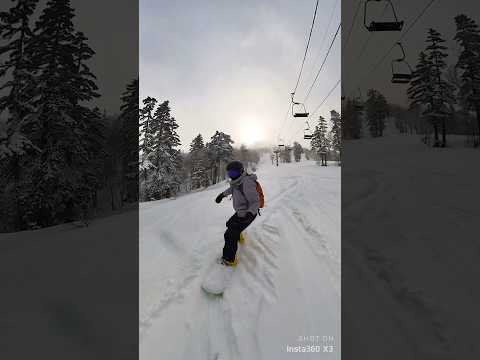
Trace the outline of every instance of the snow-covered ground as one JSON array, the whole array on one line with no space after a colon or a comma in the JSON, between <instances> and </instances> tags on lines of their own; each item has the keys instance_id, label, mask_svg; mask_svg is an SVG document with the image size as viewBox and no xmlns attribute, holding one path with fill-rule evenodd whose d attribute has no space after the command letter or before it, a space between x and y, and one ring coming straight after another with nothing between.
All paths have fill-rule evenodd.
<instances>
[{"instance_id":1,"label":"snow-covered ground","mask_svg":"<svg viewBox=\"0 0 480 360\"><path fill-rule=\"evenodd\" d=\"M230 285L222 297L211 296L203 292L200 285L208 269L221 252L226 221L233 212L230 199L217 205L214 201L217 194L226 188L225 181L205 190L177 198L140 204L140 359L198 360L229 359L259 360L264 359L340 359L340 168L333 163L326 167L320 167L310 160L275 167L265 160L257 172L266 196L266 209L246 231L246 244L240 248L239 262ZM312 346L317 346L321 353L288 353L287 346ZM336 346L323 348L325 337Z\"/></svg>"},{"instance_id":2,"label":"snow-covered ground","mask_svg":"<svg viewBox=\"0 0 480 360\"><path fill-rule=\"evenodd\" d=\"M0 359L29 359L36 356L48 359L135 359L138 353L134 341L137 335L137 313L132 310L137 308L138 265L137 261L138 211L134 208L115 215L96 219L87 227L78 227L75 222L34 231L0 234Z\"/></svg>"},{"instance_id":3,"label":"snow-covered ground","mask_svg":"<svg viewBox=\"0 0 480 360\"><path fill-rule=\"evenodd\" d=\"M342 321L348 325L343 334L343 354L348 358L381 359L472 359L471 354L480 354L480 344L477 338L480 331L480 323L469 310L477 308L480 298L478 256L480 252L478 229L480 222L480 211L478 207L478 187L480 183L480 151L464 146L464 136L448 136L450 148L430 148L421 143L419 137L396 135L392 131L385 138L345 141L342 180L342 265L343 292Z\"/></svg>"}]
</instances>

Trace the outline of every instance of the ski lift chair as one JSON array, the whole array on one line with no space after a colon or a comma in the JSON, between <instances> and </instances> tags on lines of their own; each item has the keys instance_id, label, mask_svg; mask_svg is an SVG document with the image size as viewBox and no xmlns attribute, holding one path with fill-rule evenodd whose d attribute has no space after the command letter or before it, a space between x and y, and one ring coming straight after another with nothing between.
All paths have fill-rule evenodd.
<instances>
[{"instance_id":1,"label":"ski lift chair","mask_svg":"<svg viewBox=\"0 0 480 360\"><path fill-rule=\"evenodd\" d=\"M304 139L307 140L311 139L313 138L313 134L311 134L311 131L308 121L304 122L306 123L306 128L304 130Z\"/></svg>"},{"instance_id":2,"label":"ski lift chair","mask_svg":"<svg viewBox=\"0 0 480 360\"><path fill-rule=\"evenodd\" d=\"M397 84L405 84L410 82L412 78L412 69L408 62L405 60L406 56L402 44L398 41L397 44L400 48L402 52L402 57L397 59L392 60L391 64L392 72L392 78L391 82ZM395 71L394 63L402 63L406 64L409 70L409 72L401 72Z\"/></svg>"},{"instance_id":3,"label":"ski lift chair","mask_svg":"<svg viewBox=\"0 0 480 360\"><path fill-rule=\"evenodd\" d=\"M364 25L366 29L370 32L389 31L401 31L403 27L404 21L398 21L394 7L390 0L366 0L364 6ZM380 2L385 1L389 3L392 10L393 15L396 21L383 22L385 21L373 21L367 26L367 13L368 3L373 1Z\"/></svg>"},{"instance_id":4,"label":"ski lift chair","mask_svg":"<svg viewBox=\"0 0 480 360\"><path fill-rule=\"evenodd\" d=\"M308 117L309 115L309 114L306 110L305 104L297 102L291 102L293 103L292 108L292 113L293 117ZM294 106L301 107L302 110L303 108L303 112L299 111L294 111Z\"/></svg>"}]
</instances>

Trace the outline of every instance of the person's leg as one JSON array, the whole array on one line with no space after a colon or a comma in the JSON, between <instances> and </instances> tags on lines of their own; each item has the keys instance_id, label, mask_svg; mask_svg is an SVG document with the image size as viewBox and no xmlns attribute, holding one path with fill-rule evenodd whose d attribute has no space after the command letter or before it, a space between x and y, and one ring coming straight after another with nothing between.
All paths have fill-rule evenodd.
<instances>
[{"instance_id":1,"label":"person's leg","mask_svg":"<svg viewBox=\"0 0 480 360\"><path fill-rule=\"evenodd\" d=\"M230 262L234 262L237 249L238 246L237 243L239 239L241 230L240 229L239 217L235 214L226 222L227 229L224 234L225 244L223 250L223 258Z\"/></svg>"},{"instance_id":2,"label":"person's leg","mask_svg":"<svg viewBox=\"0 0 480 360\"><path fill-rule=\"evenodd\" d=\"M248 227L253 221L256 217L256 215L250 220L244 222L244 221L235 214L226 222L227 229L224 235L225 243L223 251L223 258L228 261L233 262L235 259L235 255L237 251L238 246L238 242L240 238L240 233Z\"/></svg>"}]
</instances>

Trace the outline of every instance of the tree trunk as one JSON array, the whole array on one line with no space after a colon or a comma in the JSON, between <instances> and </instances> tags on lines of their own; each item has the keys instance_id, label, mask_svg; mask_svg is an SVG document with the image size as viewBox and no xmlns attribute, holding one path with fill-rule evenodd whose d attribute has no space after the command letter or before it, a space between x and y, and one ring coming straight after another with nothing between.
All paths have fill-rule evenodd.
<instances>
[{"instance_id":1,"label":"tree trunk","mask_svg":"<svg viewBox=\"0 0 480 360\"><path fill-rule=\"evenodd\" d=\"M114 197L113 187L111 183L109 183L110 192L111 198L111 207L112 211L115 210Z\"/></svg>"},{"instance_id":2,"label":"tree trunk","mask_svg":"<svg viewBox=\"0 0 480 360\"><path fill-rule=\"evenodd\" d=\"M443 117L442 120L442 147L445 147L446 145L446 124L445 117Z\"/></svg>"},{"instance_id":3,"label":"tree trunk","mask_svg":"<svg viewBox=\"0 0 480 360\"><path fill-rule=\"evenodd\" d=\"M434 131L434 146L437 146L438 144L438 126L435 121L434 125L433 123Z\"/></svg>"},{"instance_id":4,"label":"tree trunk","mask_svg":"<svg viewBox=\"0 0 480 360\"><path fill-rule=\"evenodd\" d=\"M476 114L477 119L478 127L477 139L476 140L474 135L474 146L477 146L480 142L480 104L477 103L475 106Z\"/></svg>"}]
</instances>

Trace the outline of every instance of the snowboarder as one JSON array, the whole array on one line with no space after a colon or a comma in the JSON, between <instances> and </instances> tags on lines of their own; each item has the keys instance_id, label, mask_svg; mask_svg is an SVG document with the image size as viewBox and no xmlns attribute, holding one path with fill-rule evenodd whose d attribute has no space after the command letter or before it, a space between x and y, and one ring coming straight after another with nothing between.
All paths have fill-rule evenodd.
<instances>
[{"instance_id":1,"label":"snowboarder","mask_svg":"<svg viewBox=\"0 0 480 360\"><path fill-rule=\"evenodd\" d=\"M232 201L235 212L226 223L227 229L224 234L224 238L225 242L223 250L223 255L220 261L222 265L229 266L236 266L236 255L238 244L240 240L241 232L247 228L255 219L259 210L260 204L260 196L257 187L257 176L254 174L248 174L245 170L243 164L239 161L233 161L228 164L226 169L229 177L231 179L229 188L218 195L215 200L219 204L225 196L232 195Z\"/></svg>"}]
</instances>

